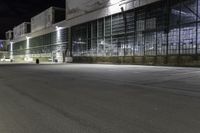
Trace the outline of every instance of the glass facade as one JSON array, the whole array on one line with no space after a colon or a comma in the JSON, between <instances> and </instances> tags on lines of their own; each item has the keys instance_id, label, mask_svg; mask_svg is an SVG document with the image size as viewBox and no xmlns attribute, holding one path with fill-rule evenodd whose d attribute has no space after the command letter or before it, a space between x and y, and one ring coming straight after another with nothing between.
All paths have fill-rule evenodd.
<instances>
[{"instance_id":1,"label":"glass facade","mask_svg":"<svg viewBox=\"0 0 200 133\"><path fill-rule=\"evenodd\" d=\"M155 56L178 55L195 55L200 54L200 0L165 0L142 7L102 18L93 21L70 27L70 34L68 34L68 29L64 29L58 32L58 31L30 39L29 45L27 48L27 40L19 42L14 44L14 55L23 55L28 53L32 55L34 54L49 53L53 54L70 49L65 46L69 46L73 56L147 56ZM71 42L68 44L68 39Z\"/></svg>"},{"instance_id":2,"label":"glass facade","mask_svg":"<svg viewBox=\"0 0 200 133\"><path fill-rule=\"evenodd\" d=\"M163 1L143 7L122 13L120 13L93 21L72 27L72 36L73 56L146 56L169 55L187 55L196 54L200 53L200 22L199 24L200 16L200 0L169 0L167 1Z\"/></svg>"},{"instance_id":3,"label":"glass facade","mask_svg":"<svg viewBox=\"0 0 200 133\"><path fill-rule=\"evenodd\" d=\"M43 56L46 55L46 57L50 57L54 54L59 53L61 54L66 51L62 51L65 50L68 43L67 34L68 36L68 30L66 29L61 29L63 30L58 30L54 32L50 33L40 36L32 38L27 38L26 40L18 42L13 44L13 55L25 55L31 57L37 56L43 54Z\"/></svg>"}]
</instances>

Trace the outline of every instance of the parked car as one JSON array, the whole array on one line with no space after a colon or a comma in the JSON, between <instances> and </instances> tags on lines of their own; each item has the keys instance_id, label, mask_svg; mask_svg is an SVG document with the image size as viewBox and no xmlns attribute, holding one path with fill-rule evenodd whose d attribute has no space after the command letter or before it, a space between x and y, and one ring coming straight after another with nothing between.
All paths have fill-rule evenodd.
<instances>
[{"instance_id":1,"label":"parked car","mask_svg":"<svg viewBox=\"0 0 200 133\"><path fill-rule=\"evenodd\" d=\"M2 57L1 62L13 62L15 60L8 58L3 58Z\"/></svg>"}]
</instances>

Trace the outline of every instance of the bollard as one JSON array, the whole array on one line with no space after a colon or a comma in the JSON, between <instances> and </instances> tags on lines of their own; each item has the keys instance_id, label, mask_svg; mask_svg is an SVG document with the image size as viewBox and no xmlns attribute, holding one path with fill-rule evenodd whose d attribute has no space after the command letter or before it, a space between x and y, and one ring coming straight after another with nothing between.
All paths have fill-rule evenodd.
<instances>
[{"instance_id":1,"label":"bollard","mask_svg":"<svg viewBox=\"0 0 200 133\"><path fill-rule=\"evenodd\" d=\"M40 63L38 58L37 60L36 58L36 64L39 64Z\"/></svg>"}]
</instances>

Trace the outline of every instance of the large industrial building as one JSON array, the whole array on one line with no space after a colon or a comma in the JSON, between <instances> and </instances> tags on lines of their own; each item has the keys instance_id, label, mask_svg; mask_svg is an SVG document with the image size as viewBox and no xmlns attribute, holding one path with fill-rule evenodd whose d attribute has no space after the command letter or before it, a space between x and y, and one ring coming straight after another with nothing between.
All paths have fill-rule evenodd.
<instances>
[{"instance_id":1,"label":"large industrial building","mask_svg":"<svg viewBox=\"0 0 200 133\"><path fill-rule=\"evenodd\" d=\"M46 62L62 62L71 57L72 57L74 62L96 63L103 62L115 63L134 64L182 65L200 65L200 0L66 0L66 8L65 10L58 8L52 7L32 18L30 23L24 23L19 26L14 28L13 35L11 31L6 33L9 44L8 45L11 58L16 61L22 61L31 62L37 59Z\"/></svg>"}]
</instances>

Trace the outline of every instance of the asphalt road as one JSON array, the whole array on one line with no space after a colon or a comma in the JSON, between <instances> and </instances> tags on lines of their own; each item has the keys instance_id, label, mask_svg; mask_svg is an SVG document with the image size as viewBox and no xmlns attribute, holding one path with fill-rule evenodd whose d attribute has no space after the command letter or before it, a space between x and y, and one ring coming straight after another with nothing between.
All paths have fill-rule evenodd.
<instances>
[{"instance_id":1,"label":"asphalt road","mask_svg":"<svg viewBox=\"0 0 200 133\"><path fill-rule=\"evenodd\" d=\"M200 68L187 68L165 67L137 66L98 65L79 64L57 65L6 65L0 65L0 133L200 133Z\"/></svg>"}]
</instances>

